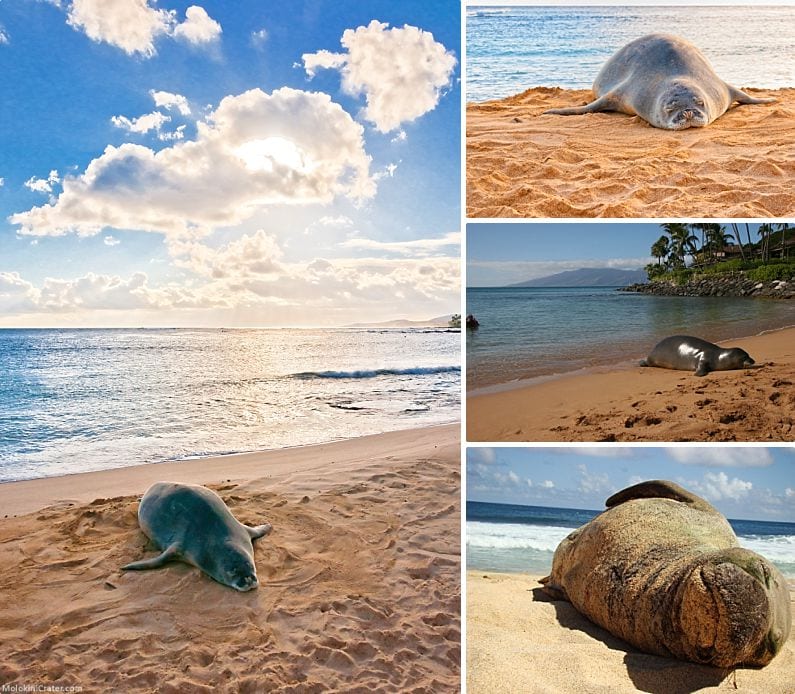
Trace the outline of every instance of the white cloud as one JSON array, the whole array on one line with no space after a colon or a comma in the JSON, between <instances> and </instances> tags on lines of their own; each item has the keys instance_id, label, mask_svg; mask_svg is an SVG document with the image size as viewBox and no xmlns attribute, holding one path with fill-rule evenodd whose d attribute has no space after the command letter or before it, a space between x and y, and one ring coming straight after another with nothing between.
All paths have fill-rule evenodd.
<instances>
[{"instance_id":1,"label":"white cloud","mask_svg":"<svg viewBox=\"0 0 795 694\"><path fill-rule=\"evenodd\" d=\"M611 491L611 487L607 473L600 474L596 473L592 473L588 470L587 466L583 464L579 464L576 469L580 472L579 489L583 494L604 494Z\"/></svg>"},{"instance_id":2,"label":"white cloud","mask_svg":"<svg viewBox=\"0 0 795 694\"><path fill-rule=\"evenodd\" d=\"M175 11L157 9L150 4L150 0L73 0L67 13L67 23L75 29L84 32L90 39L116 46L130 55L136 54L148 58L156 54L155 41L159 36L169 36L195 44L207 44L217 39L221 32L221 26L208 16L203 8L193 5L186 10L186 21L178 24Z\"/></svg>"},{"instance_id":3,"label":"white cloud","mask_svg":"<svg viewBox=\"0 0 795 694\"><path fill-rule=\"evenodd\" d=\"M218 39L222 31L220 24L211 18L203 8L199 6L189 6L186 11L186 20L182 23L176 26L173 33L175 38L189 42L196 45L210 43Z\"/></svg>"},{"instance_id":4,"label":"white cloud","mask_svg":"<svg viewBox=\"0 0 795 694\"><path fill-rule=\"evenodd\" d=\"M399 254L404 256L423 257L430 256L444 248L448 248L460 245L461 237L460 232L449 232L441 238L419 239L410 241L386 242L360 238L352 238L341 243L341 247L360 249L375 250Z\"/></svg>"},{"instance_id":5,"label":"white cloud","mask_svg":"<svg viewBox=\"0 0 795 694\"><path fill-rule=\"evenodd\" d=\"M467 453L469 461L489 465L494 465L496 462L496 453L495 449L491 448L478 447L476 448L472 447L467 449Z\"/></svg>"},{"instance_id":6,"label":"white cloud","mask_svg":"<svg viewBox=\"0 0 795 694\"><path fill-rule=\"evenodd\" d=\"M130 119L124 116L112 116L111 121L114 126L127 130L129 132L139 134L145 134L152 130L159 133L164 123L170 122L171 118L158 111L142 115L136 118Z\"/></svg>"},{"instance_id":7,"label":"white cloud","mask_svg":"<svg viewBox=\"0 0 795 694\"><path fill-rule=\"evenodd\" d=\"M0 25L0 45L8 44L9 42L9 37L7 33L2 25Z\"/></svg>"},{"instance_id":8,"label":"white cloud","mask_svg":"<svg viewBox=\"0 0 795 694\"><path fill-rule=\"evenodd\" d=\"M550 480L545 480L539 485L542 487L547 489L551 489L555 487L554 483Z\"/></svg>"},{"instance_id":9,"label":"white cloud","mask_svg":"<svg viewBox=\"0 0 795 694\"><path fill-rule=\"evenodd\" d=\"M103 240L105 245L113 247L119 245L121 242L116 238L110 235L108 235Z\"/></svg>"},{"instance_id":10,"label":"white cloud","mask_svg":"<svg viewBox=\"0 0 795 694\"><path fill-rule=\"evenodd\" d=\"M5 183L5 182L4 178L0 177L0 187L3 187Z\"/></svg>"},{"instance_id":11,"label":"white cloud","mask_svg":"<svg viewBox=\"0 0 795 694\"><path fill-rule=\"evenodd\" d=\"M443 45L435 41L432 34L412 26L388 29L388 24L373 20L367 27L361 26L354 30L348 29L343 33L341 44L348 52L337 54L324 50L302 56L305 71L311 78L319 68L340 69L344 92L356 96L364 94L367 104L362 115L382 133L398 129L403 123L412 121L435 108L444 89L449 86L457 60Z\"/></svg>"},{"instance_id":12,"label":"white cloud","mask_svg":"<svg viewBox=\"0 0 795 694\"><path fill-rule=\"evenodd\" d=\"M738 500L743 497L747 496L753 487L752 483L736 478L729 479L725 472L716 473L706 472L701 481L679 481L682 485L694 491L710 501L719 501L726 499Z\"/></svg>"},{"instance_id":13,"label":"white cloud","mask_svg":"<svg viewBox=\"0 0 795 694\"><path fill-rule=\"evenodd\" d=\"M62 192L54 202L12 215L9 220L28 235L62 235L73 232L87 237L107 228L130 229L165 233L171 237L194 237L207 234L212 228L241 222L259 208L272 204L327 203L341 195L359 201L375 194L375 183L369 173L370 158L364 151L363 128L325 94L282 88L269 94L257 89L223 99L217 109L197 124L197 139L183 141L157 151L131 143L106 147L104 153L90 163L83 174L64 178Z\"/></svg>"},{"instance_id":14,"label":"white cloud","mask_svg":"<svg viewBox=\"0 0 795 694\"><path fill-rule=\"evenodd\" d=\"M137 53L149 58L155 54L154 40L160 35L170 33L175 23L174 12L156 9L149 4L148 0L73 0L68 12L68 24L74 28L82 31L93 41L110 43L131 55Z\"/></svg>"},{"instance_id":15,"label":"white cloud","mask_svg":"<svg viewBox=\"0 0 795 694\"><path fill-rule=\"evenodd\" d=\"M261 28L261 29L251 32L251 40L255 47L262 47L267 40L269 36L268 32L265 28Z\"/></svg>"},{"instance_id":16,"label":"white cloud","mask_svg":"<svg viewBox=\"0 0 795 694\"><path fill-rule=\"evenodd\" d=\"M32 177L23 184L32 191L46 194L51 193L54 185L60 182L59 174L57 170L51 170L47 178L43 179Z\"/></svg>"},{"instance_id":17,"label":"white cloud","mask_svg":"<svg viewBox=\"0 0 795 694\"><path fill-rule=\"evenodd\" d=\"M519 484L521 481L518 475L512 470L510 470L507 474L510 481L514 484Z\"/></svg>"},{"instance_id":18,"label":"white cloud","mask_svg":"<svg viewBox=\"0 0 795 694\"><path fill-rule=\"evenodd\" d=\"M33 285L25 280L16 272L4 272L0 271L0 312L5 313L10 313L25 312L30 310L35 307L35 302L37 294Z\"/></svg>"},{"instance_id":19,"label":"white cloud","mask_svg":"<svg viewBox=\"0 0 795 694\"><path fill-rule=\"evenodd\" d=\"M795 497L795 490L791 488L787 487L785 490L785 495L787 498L791 498Z\"/></svg>"},{"instance_id":20,"label":"white cloud","mask_svg":"<svg viewBox=\"0 0 795 694\"><path fill-rule=\"evenodd\" d=\"M392 143L406 141L407 137L407 133L403 130L399 130L398 132L391 140Z\"/></svg>"},{"instance_id":21,"label":"white cloud","mask_svg":"<svg viewBox=\"0 0 795 694\"><path fill-rule=\"evenodd\" d=\"M182 116L190 115L191 111L187 100L184 96L164 91L150 90L149 94L153 99L156 106L165 108L169 110L176 108Z\"/></svg>"},{"instance_id":22,"label":"white cloud","mask_svg":"<svg viewBox=\"0 0 795 694\"><path fill-rule=\"evenodd\" d=\"M711 467L766 467L772 465L774 461L769 449L760 447L711 447L667 448L668 455L679 463L687 465L699 465Z\"/></svg>"}]
</instances>

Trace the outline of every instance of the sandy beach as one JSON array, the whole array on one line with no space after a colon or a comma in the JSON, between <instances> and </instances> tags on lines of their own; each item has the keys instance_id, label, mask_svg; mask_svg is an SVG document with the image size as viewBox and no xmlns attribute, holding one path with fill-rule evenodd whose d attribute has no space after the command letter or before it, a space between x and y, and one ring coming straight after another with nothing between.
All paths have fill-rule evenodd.
<instances>
[{"instance_id":1,"label":"sandy beach","mask_svg":"<svg viewBox=\"0 0 795 694\"><path fill-rule=\"evenodd\" d=\"M577 218L582 217L696 217L777 218L795 215L795 191L789 183L795 175L795 89L747 90L754 96L775 96L775 104L736 106L707 127L676 132L654 128L638 117L615 113L600 113L577 116L542 115L546 109L581 105L592 101L591 91L541 87L504 99L466 105L466 137L467 217Z\"/></svg>"},{"instance_id":2,"label":"sandy beach","mask_svg":"<svg viewBox=\"0 0 795 694\"><path fill-rule=\"evenodd\" d=\"M704 377L697 377L689 372L654 368L633 367L559 378L535 385L467 397L467 441L795 441L795 327L757 336L721 342L722 346L738 346L749 352L756 361L755 368L733 371L713 372Z\"/></svg>"},{"instance_id":3,"label":"sandy beach","mask_svg":"<svg viewBox=\"0 0 795 694\"><path fill-rule=\"evenodd\" d=\"M128 468L0 485L0 591L0 684L80 686L86 691L182 692L186 691L291 692L459 691L460 685L460 467L458 424L395 432L315 446ZM240 594L209 579L195 568L179 563L147 572L119 572L121 565L153 554L137 524L137 501L149 484L160 479L205 484L219 493L238 519L247 524L273 523L273 533L254 544L260 588Z\"/></svg>"},{"instance_id":4,"label":"sandy beach","mask_svg":"<svg viewBox=\"0 0 795 694\"><path fill-rule=\"evenodd\" d=\"M795 632L791 633L786 645L770 664L759 670L749 669L723 670L641 653L588 621L567 602L550 600L541 590L537 576L471 571L467 575L467 691L471 694L491 692L527 692L531 693L586 692L590 694L640 691L658 694L688 694L692 692L732 691L759 694L792 694L795 668Z\"/></svg>"}]
</instances>

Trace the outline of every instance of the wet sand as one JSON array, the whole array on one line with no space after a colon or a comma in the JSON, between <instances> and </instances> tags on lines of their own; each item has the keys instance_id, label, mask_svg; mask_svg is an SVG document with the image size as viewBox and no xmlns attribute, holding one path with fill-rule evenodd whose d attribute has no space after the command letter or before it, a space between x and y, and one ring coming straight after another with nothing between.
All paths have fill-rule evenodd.
<instances>
[{"instance_id":1,"label":"wet sand","mask_svg":"<svg viewBox=\"0 0 795 694\"><path fill-rule=\"evenodd\" d=\"M739 692L749 694L792 694L795 668L795 630L782 651L765 668L724 670L642 653L590 622L565 601L551 601L541 590L537 576L470 571L467 575L467 689L469 694L491 692L528 692L550 694L561 692L587 692L591 694L650 692L657 694L689 694L693 692Z\"/></svg>"},{"instance_id":2,"label":"wet sand","mask_svg":"<svg viewBox=\"0 0 795 694\"><path fill-rule=\"evenodd\" d=\"M639 117L616 113L598 113L579 116L542 115L546 109L582 105L592 100L591 91L540 87L500 100L467 104L466 137L467 217L579 218L584 217L684 218L697 217L748 218L777 218L795 215L795 146L795 89L748 90L753 96L776 96L777 103L762 105L737 105L707 127L675 132L654 128Z\"/></svg>"},{"instance_id":3,"label":"wet sand","mask_svg":"<svg viewBox=\"0 0 795 694\"><path fill-rule=\"evenodd\" d=\"M455 692L460 690L460 463L458 424L389 433L317 446L146 466L0 485L0 592L0 685L83 687L83 691L378 692L384 691ZM121 565L154 554L138 526L136 514L140 494L157 479L205 483L220 494L237 518L246 524L273 523L274 531L254 544L260 588L243 594L214 582L195 568L175 561L158 571L119 572Z\"/></svg>"},{"instance_id":4,"label":"wet sand","mask_svg":"<svg viewBox=\"0 0 795 694\"><path fill-rule=\"evenodd\" d=\"M749 352L756 362L755 368L732 371L713 372L698 378L691 372L641 367L560 378L538 384L489 394L468 396L466 413L467 441L739 441L795 441L795 327L758 336L721 342L722 346L738 346Z\"/></svg>"}]
</instances>

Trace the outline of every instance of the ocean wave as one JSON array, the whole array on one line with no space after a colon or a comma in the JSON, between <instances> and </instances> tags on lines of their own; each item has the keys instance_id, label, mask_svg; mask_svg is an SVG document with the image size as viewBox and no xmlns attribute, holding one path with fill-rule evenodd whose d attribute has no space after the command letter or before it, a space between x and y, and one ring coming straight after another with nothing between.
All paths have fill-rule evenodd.
<instances>
[{"instance_id":1,"label":"ocean wave","mask_svg":"<svg viewBox=\"0 0 795 694\"><path fill-rule=\"evenodd\" d=\"M787 535L768 536L752 535L744 536L738 534L738 541L741 546L751 550L763 556L776 564L791 564L795 565L795 536Z\"/></svg>"},{"instance_id":2,"label":"ocean wave","mask_svg":"<svg viewBox=\"0 0 795 694\"><path fill-rule=\"evenodd\" d=\"M466 525L466 543L468 548L515 549L528 549L553 553L561 541L572 532L573 528L558 526L548 526L502 523L488 523L476 521L468 521Z\"/></svg>"},{"instance_id":3,"label":"ocean wave","mask_svg":"<svg viewBox=\"0 0 795 694\"><path fill-rule=\"evenodd\" d=\"M461 366L439 366L437 367L419 367L397 368L368 369L344 371L311 371L292 374L292 378L308 380L309 379L358 379L373 378L382 376L405 375L429 375L460 372Z\"/></svg>"}]
</instances>

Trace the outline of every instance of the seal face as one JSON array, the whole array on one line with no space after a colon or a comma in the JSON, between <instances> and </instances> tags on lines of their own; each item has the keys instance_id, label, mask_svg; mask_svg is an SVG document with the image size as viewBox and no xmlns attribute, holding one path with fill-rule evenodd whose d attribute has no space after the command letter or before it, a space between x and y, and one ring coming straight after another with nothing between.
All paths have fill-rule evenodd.
<instances>
[{"instance_id":1,"label":"seal face","mask_svg":"<svg viewBox=\"0 0 795 694\"><path fill-rule=\"evenodd\" d=\"M138 516L141 529L162 553L156 557L124 565L121 570L141 570L157 568L171 560L178 560L195 566L218 582L242 592L256 588L258 583L254 561L252 541L269 533L273 527L269 524L253 527L246 526L237 521L223 501L216 493L202 486L164 482L159 482L152 485L145 493L139 505Z\"/></svg>"},{"instance_id":2,"label":"seal face","mask_svg":"<svg viewBox=\"0 0 795 694\"><path fill-rule=\"evenodd\" d=\"M693 336L675 335L664 339L657 344L647 358L640 362L640 366L650 366L681 370L693 370L696 376L704 376L711 371L740 369L752 367L755 362L748 353L739 348L722 348L705 340Z\"/></svg>"},{"instance_id":3,"label":"seal face","mask_svg":"<svg viewBox=\"0 0 795 694\"><path fill-rule=\"evenodd\" d=\"M710 503L669 481L647 481L620 491L606 501L607 510L565 538L555 551L551 575L541 581L551 598L569 600L579 612L617 637L646 652L726 668L742 665L765 666L781 649L789 635L791 624L789 592L784 577L770 562L754 552L739 547L736 536L725 518Z\"/></svg>"},{"instance_id":4,"label":"seal face","mask_svg":"<svg viewBox=\"0 0 795 694\"><path fill-rule=\"evenodd\" d=\"M635 40L623 47L605 63L593 83L594 101L582 107L566 108L548 110L546 114L575 115L603 111L615 111L639 116L655 127L670 130L681 130L693 127L704 127L726 112L734 101L744 104L757 104L774 102L775 98L755 98L721 80L702 53L689 41L667 34L651 34Z\"/></svg>"}]
</instances>

